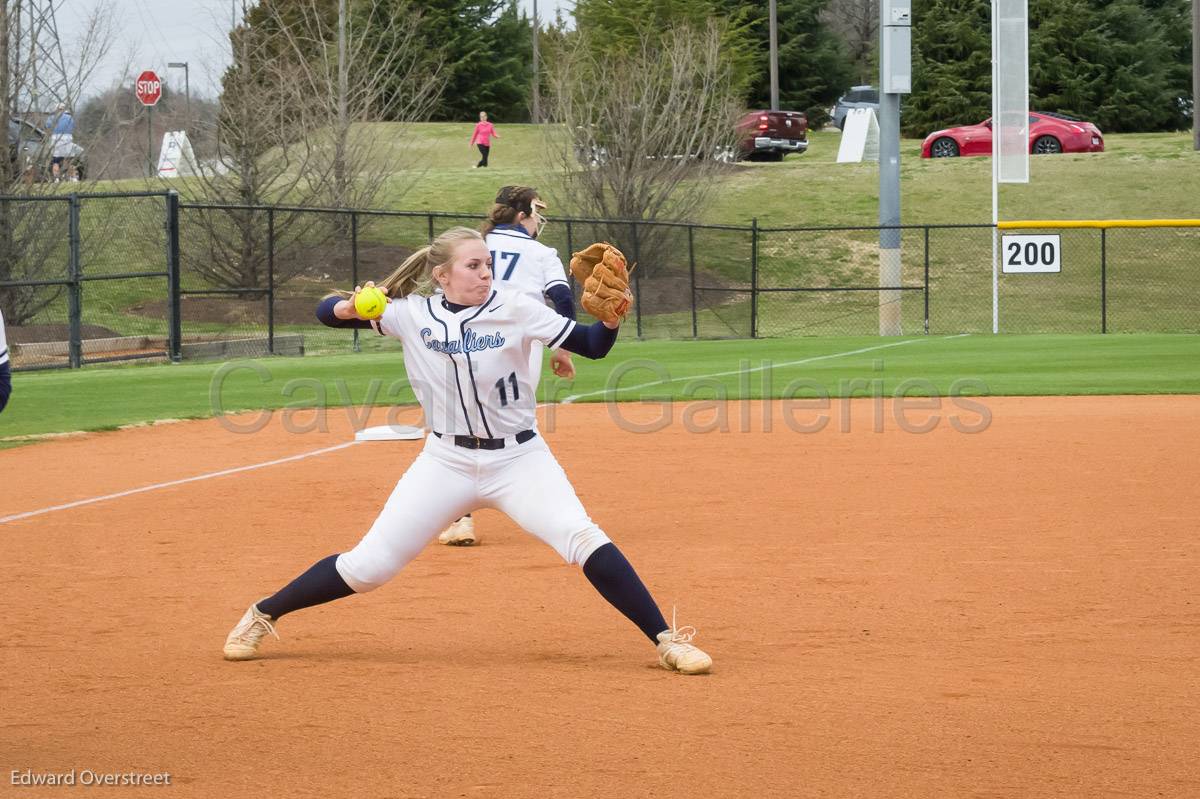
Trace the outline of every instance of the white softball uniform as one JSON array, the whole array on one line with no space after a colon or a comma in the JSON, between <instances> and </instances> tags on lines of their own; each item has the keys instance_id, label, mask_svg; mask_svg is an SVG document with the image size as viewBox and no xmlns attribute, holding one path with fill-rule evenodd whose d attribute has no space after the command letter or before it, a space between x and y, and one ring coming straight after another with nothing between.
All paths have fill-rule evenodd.
<instances>
[{"instance_id":1,"label":"white softball uniform","mask_svg":"<svg viewBox=\"0 0 1200 799\"><path fill-rule=\"evenodd\" d=\"M555 285L569 286L564 266L556 250L532 238L523 228L513 225L494 230L484 238L492 258L493 279L497 286L522 293L540 304L545 304L545 292ZM532 388L536 391L542 371L543 347L536 345L532 348L530 359L531 373L533 377Z\"/></svg>"},{"instance_id":2,"label":"white softball uniform","mask_svg":"<svg viewBox=\"0 0 1200 799\"><path fill-rule=\"evenodd\" d=\"M2 312L0 312L0 365L9 362L9 354Z\"/></svg>"},{"instance_id":3,"label":"white softball uniform","mask_svg":"<svg viewBox=\"0 0 1200 799\"><path fill-rule=\"evenodd\" d=\"M370 530L353 549L339 556L335 565L340 575L355 592L369 591L385 583L415 557L428 542L454 520L477 508L494 508L507 514L519 525L555 549L567 563L583 564L594 551L610 541L585 511L567 477L536 430L534 380L530 372L530 350L535 343L556 348L576 325L525 294L495 289L485 303L455 312L442 304L442 297L410 296L390 302L378 323L379 331L402 341L405 368L431 430L423 449L396 486ZM491 449L459 446L456 436L467 444L494 446L502 438L504 447Z\"/></svg>"},{"instance_id":4,"label":"white softball uniform","mask_svg":"<svg viewBox=\"0 0 1200 799\"><path fill-rule=\"evenodd\" d=\"M488 233L485 240L492 257L493 279L498 287L521 292L538 302L543 302L544 293L555 285L569 286L564 266L555 249L543 244L530 236L523 229L506 227Z\"/></svg>"}]
</instances>

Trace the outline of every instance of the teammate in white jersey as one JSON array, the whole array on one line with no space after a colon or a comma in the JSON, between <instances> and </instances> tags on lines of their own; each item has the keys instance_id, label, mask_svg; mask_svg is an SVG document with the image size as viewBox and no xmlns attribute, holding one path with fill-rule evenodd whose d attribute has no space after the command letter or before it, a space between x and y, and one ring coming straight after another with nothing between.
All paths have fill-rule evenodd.
<instances>
[{"instance_id":1,"label":"teammate in white jersey","mask_svg":"<svg viewBox=\"0 0 1200 799\"><path fill-rule=\"evenodd\" d=\"M3 315L0 311L0 412L5 408L11 393L11 375L10 360L4 325Z\"/></svg>"},{"instance_id":2,"label":"teammate in white jersey","mask_svg":"<svg viewBox=\"0 0 1200 799\"><path fill-rule=\"evenodd\" d=\"M546 206L534 188L523 186L504 186L499 191L482 229L493 263L493 280L497 287L521 292L541 305L549 301L560 315L573 320L576 316L574 302L564 266L556 250L537 240L546 222L544 214ZM468 514L454 522L439 535L439 543L455 546L470 546L477 543L478 536L472 516ZM554 374L570 380L576 375L570 354L565 348L552 349L551 362ZM542 370L543 346L536 341L532 344L529 365L532 384L530 393L535 396Z\"/></svg>"},{"instance_id":3,"label":"teammate in white jersey","mask_svg":"<svg viewBox=\"0 0 1200 799\"><path fill-rule=\"evenodd\" d=\"M495 508L509 515L523 528L554 548L567 563L578 564L595 589L656 644L661 666L687 674L708 672L712 659L691 643L695 629L669 626L630 563L584 510L568 479L535 428L530 352L535 342L553 348L561 345L591 359L605 356L616 339L617 326L599 322L585 328L521 294L493 287L490 254L479 232L454 227L408 259L381 285L393 299L373 325L355 315L353 295L327 297L317 311L323 323L337 327L371 327L402 342L405 368L431 430L420 453L398 483L371 528L352 550L323 559L275 594L250 606L226 639L223 655L230 660L253 659L264 636L275 633L275 622L286 613L380 587L398 573L451 520L479 507ZM443 289L440 295L427 291L430 277Z\"/></svg>"}]
</instances>

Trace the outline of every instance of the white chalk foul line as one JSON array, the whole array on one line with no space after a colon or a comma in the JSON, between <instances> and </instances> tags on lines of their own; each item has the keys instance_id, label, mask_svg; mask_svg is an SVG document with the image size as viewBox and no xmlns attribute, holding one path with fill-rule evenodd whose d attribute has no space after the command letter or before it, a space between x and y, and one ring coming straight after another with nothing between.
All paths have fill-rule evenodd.
<instances>
[{"instance_id":1,"label":"white chalk foul line","mask_svg":"<svg viewBox=\"0 0 1200 799\"><path fill-rule=\"evenodd\" d=\"M0 524L6 523L54 512L170 487L250 471L300 460L353 446L359 442L351 441L345 443L270 461L213 472L195 476L151 485L97 497L90 498L36 510L0 517Z\"/></svg>"},{"instance_id":2,"label":"white chalk foul line","mask_svg":"<svg viewBox=\"0 0 1200 799\"><path fill-rule=\"evenodd\" d=\"M697 375L687 375L612 389L605 389L569 396L561 400L562 404L569 404L583 398L605 395L613 396L625 392L683 381L746 374L763 371L770 369L801 365L826 360L862 354L875 351L929 341L934 339L921 338L901 341L849 351L809 357L794 361L768 364L752 368ZM936 340L944 340L964 337L970 334L957 334L940 337Z\"/></svg>"}]
</instances>

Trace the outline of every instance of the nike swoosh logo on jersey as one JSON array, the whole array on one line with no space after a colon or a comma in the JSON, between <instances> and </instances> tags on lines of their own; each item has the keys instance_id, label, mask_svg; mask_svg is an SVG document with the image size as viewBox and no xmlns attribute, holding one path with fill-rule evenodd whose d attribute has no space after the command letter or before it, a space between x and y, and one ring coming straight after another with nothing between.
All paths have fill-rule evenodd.
<instances>
[{"instance_id":1,"label":"nike swoosh logo on jersey","mask_svg":"<svg viewBox=\"0 0 1200 799\"><path fill-rule=\"evenodd\" d=\"M495 306L489 310L489 314L494 312L500 308L503 307L503 304Z\"/></svg>"}]
</instances>

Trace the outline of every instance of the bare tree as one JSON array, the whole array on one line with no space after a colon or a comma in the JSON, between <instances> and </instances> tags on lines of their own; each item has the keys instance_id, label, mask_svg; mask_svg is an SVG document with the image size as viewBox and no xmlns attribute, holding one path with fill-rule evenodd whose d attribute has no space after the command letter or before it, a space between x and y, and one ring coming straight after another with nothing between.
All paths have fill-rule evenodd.
<instances>
[{"instance_id":1,"label":"bare tree","mask_svg":"<svg viewBox=\"0 0 1200 799\"><path fill-rule=\"evenodd\" d=\"M735 143L735 122L742 106L733 82L729 60L722 48L722 28L712 21L704 28L680 27L664 34L645 35L630 53L603 53L583 31L554 53L552 68L546 72L548 112L555 125L547 127L550 153L562 187L556 202L571 212L594 218L646 220L687 219L703 204L714 186L713 174L722 169ZM643 259L653 269L651 230L638 246ZM619 228L608 233L617 240L628 236Z\"/></svg>"},{"instance_id":2,"label":"bare tree","mask_svg":"<svg viewBox=\"0 0 1200 799\"><path fill-rule=\"evenodd\" d=\"M876 56L878 48L879 24L879 0L833 0L821 15L823 21L844 38L857 78L860 83L873 83L877 70Z\"/></svg>"},{"instance_id":3,"label":"bare tree","mask_svg":"<svg viewBox=\"0 0 1200 799\"><path fill-rule=\"evenodd\" d=\"M40 126L60 103L72 109L95 70L109 52L113 41L112 6L106 2L98 3L87 18L81 35L64 50L71 55L39 65L27 57L29 50L41 51L38 38L46 32L25 19L19 29L13 25L20 6L19 0L0 0L0 129L6 132L6 156L0 159L0 194L34 199L0 199L0 282L21 282L63 277L61 267L67 234L63 205L35 198L57 192L49 182L52 139ZM59 286L0 286L0 303L10 324L22 325L63 292ZM103 153L87 153L91 159L103 159Z\"/></svg>"},{"instance_id":4,"label":"bare tree","mask_svg":"<svg viewBox=\"0 0 1200 799\"><path fill-rule=\"evenodd\" d=\"M419 30L420 12L408 4L376 1L356 4L335 22L345 25L339 31L322 12L318 0L304 0L284 6L274 3L267 6L286 51L286 58L299 65L303 88L315 100L313 112L324 134L323 146L315 153L319 163L327 168L333 179L323 185L326 204L336 207L359 208L372 206L383 184L405 160L405 125L428 118L441 91L440 60L426 49ZM397 123L388 128L386 138L366 123L385 120Z\"/></svg>"},{"instance_id":5,"label":"bare tree","mask_svg":"<svg viewBox=\"0 0 1200 799\"><path fill-rule=\"evenodd\" d=\"M216 156L194 181L181 183L180 191L191 200L219 205L362 208L370 206L405 156L403 124L389 126L385 134L366 123L389 120L407 123L427 117L440 88L438 63L429 57L418 33L419 15L405 5L377 0L356 3L339 57L338 32L328 13L329 4L319 0L265 1L255 9L255 24L241 26L232 34L233 64L225 76L216 136ZM190 268L215 285L237 288L262 288L267 267L268 222L265 213L243 208L215 208L187 215L203 241L183 248ZM275 283L283 283L306 268L299 246L311 247L330 241L342 228L336 215L317 216L299 209L273 212L274 249L278 256Z\"/></svg>"}]
</instances>

